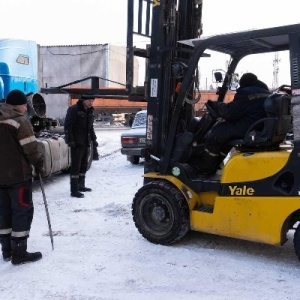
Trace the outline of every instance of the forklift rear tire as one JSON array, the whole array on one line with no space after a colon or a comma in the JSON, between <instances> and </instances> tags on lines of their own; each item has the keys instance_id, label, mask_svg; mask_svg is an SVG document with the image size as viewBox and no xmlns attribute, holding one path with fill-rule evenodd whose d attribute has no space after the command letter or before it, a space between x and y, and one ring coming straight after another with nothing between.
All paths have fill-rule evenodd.
<instances>
[{"instance_id":1,"label":"forklift rear tire","mask_svg":"<svg viewBox=\"0 0 300 300\"><path fill-rule=\"evenodd\" d=\"M299 261L300 261L300 221L295 231L294 236L293 242L294 246L294 248L296 255L297 256Z\"/></svg>"},{"instance_id":2,"label":"forklift rear tire","mask_svg":"<svg viewBox=\"0 0 300 300\"><path fill-rule=\"evenodd\" d=\"M166 245L171 244L181 239L190 229L189 212L189 208L186 200L180 191L173 185L166 181L160 180L150 182L138 190L133 200L132 207L132 213L134 222L138 230L142 236L152 243Z\"/></svg>"}]
</instances>

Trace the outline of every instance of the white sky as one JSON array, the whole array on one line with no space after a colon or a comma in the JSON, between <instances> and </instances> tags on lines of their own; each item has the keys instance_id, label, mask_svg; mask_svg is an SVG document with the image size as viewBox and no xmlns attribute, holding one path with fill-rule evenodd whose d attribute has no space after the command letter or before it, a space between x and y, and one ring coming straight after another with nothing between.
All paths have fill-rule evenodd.
<instances>
[{"instance_id":1,"label":"white sky","mask_svg":"<svg viewBox=\"0 0 300 300\"><path fill-rule=\"evenodd\" d=\"M109 130L96 132L98 137L100 160L94 161L87 175L86 184L94 190L83 199L71 198L69 193L69 174L60 174L44 180L45 190L54 237L54 251L52 251L42 194L37 181L35 185L33 197L35 212L28 244L28 251L42 251L43 259L34 263L13 267L10 262L4 262L0 256L0 300L152 300L156 299L173 300L299 300L300 287L299 282L300 264L294 252L292 230L288 235L288 242L282 246L272 246L195 232L190 232L180 241L170 246L152 244L142 237L133 223L131 212L131 206L134 195L142 185L143 163L132 166L120 152L120 135L122 131Z\"/></svg>"},{"instance_id":2,"label":"white sky","mask_svg":"<svg viewBox=\"0 0 300 300\"><path fill-rule=\"evenodd\" d=\"M49 1L41 0L0 0L1 22L2 26L1 37L32 39L43 45L81 44L90 43L126 43L127 15L127 0L53 0ZM298 0L272 1L272 6L268 1L256 0L248 1L232 0L228 1L214 0L203 0L203 16L204 34L208 35L249 29L290 24L299 22Z\"/></svg>"},{"instance_id":3,"label":"white sky","mask_svg":"<svg viewBox=\"0 0 300 300\"><path fill-rule=\"evenodd\" d=\"M2 30L0 38L14 38L31 39L42 45L96 44L107 43L126 45L127 15L127 0L53 0L49 1L39 0L0 0L0 6ZM233 0L229 1L215 0L203 0L203 17L204 35L209 35L228 32L298 23L299 19L298 0L272 1L255 0L249 1ZM251 60L241 72L251 71L257 65ZM282 59L279 65L279 76L286 68L286 61ZM272 58L268 63L269 72L264 72L268 77L272 76ZM210 73L202 74L202 77L212 77ZM266 81L270 79L260 78ZM259 62L257 67L262 66Z\"/></svg>"}]
</instances>

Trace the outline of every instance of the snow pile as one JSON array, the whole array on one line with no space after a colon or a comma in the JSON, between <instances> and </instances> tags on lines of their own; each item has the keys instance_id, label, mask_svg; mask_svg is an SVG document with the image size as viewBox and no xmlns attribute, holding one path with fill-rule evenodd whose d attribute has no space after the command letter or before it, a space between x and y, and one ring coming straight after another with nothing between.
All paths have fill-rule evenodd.
<instances>
[{"instance_id":1,"label":"snow pile","mask_svg":"<svg viewBox=\"0 0 300 300\"><path fill-rule=\"evenodd\" d=\"M100 160L94 162L87 176L87 186L93 188L92 193L85 193L86 197L82 199L71 198L69 194L69 174L56 175L44 182L54 237L54 250L52 252L44 206L40 189L37 181L34 190L35 214L29 244L29 251L41 251L44 257L41 261L25 265L15 266L0 260L0 272L1 276L0 291L1 299L32 300L48 299L55 300L73 300L128 299L132 300L149 299L205 299L270 300L297 299L300 289L299 281L300 265L295 255L291 238L283 247L276 247L211 235L192 232L179 242L171 246L152 245L139 234L132 220L131 211L131 202L135 193L143 183L143 164L131 165L120 152L120 136L123 130L97 130Z\"/></svg>"}]
</instances>

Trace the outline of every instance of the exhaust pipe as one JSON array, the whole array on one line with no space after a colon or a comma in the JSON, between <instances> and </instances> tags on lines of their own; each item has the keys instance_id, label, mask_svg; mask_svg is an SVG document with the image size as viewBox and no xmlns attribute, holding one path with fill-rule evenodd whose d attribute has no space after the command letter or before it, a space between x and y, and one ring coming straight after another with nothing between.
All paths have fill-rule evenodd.
<instances>
[{"instance_id":1,"label":"exhaust pipe","mask_svg":"<svg viewBox=\"0 0 300 300\"><path fill-rule=\"evenodd\" d=\"M51 118L47 118L46 115L46 105L43 96L37 93L30 93L26 95L27 99L27 112L25 113L25 117L29 119L33 127L34 133L39 134L42 130L46 129L49 129L53 127L56 127L58 124L57 120Z\"/></svg>"},{"instance_id":2,"label":"exhaust pipe","mask_svg":"<svg viewBox=\"0 0 300 300\"><path fill-rule=\"evenodd\" d=\"M34 117L45 118L46 116L46 105L43 96L38 93L30 93L26 95L27 99L27 117L30 118Z\"/></svg>"}]
</instances>

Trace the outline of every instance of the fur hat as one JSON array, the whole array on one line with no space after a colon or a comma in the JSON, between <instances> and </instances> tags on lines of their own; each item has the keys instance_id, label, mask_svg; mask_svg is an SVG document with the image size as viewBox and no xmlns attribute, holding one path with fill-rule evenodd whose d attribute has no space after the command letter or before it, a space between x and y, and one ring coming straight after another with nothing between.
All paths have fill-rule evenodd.
<instances>
[{"instance_id":1,"label":"fur hat","mask_svg":"<svg viewBox=\"0 0 300 300\"><path fill-rule=\"evenodd\" d=\"M13 90L7 95L6 102L7 104L14 105L20 105L27 104L27 100L26 96L22 91L18 90Z\"/></svg>"},{"instance_id":2,"label":"fur hat","mask_svg":"<svg viewBox=\"0 0 300 300\"><path fill-rule=\"evenodd\" d=\"M254 85L257 83L258 79L256 75L252 73L246 73L244 74L243 74L239 81L239 84L241 88L246 87Z\"/></svg>"}]
</instances>

